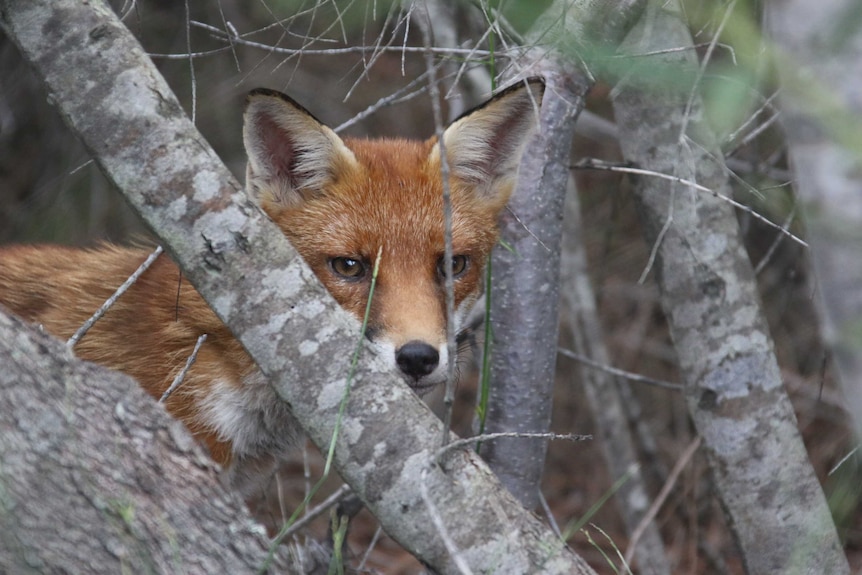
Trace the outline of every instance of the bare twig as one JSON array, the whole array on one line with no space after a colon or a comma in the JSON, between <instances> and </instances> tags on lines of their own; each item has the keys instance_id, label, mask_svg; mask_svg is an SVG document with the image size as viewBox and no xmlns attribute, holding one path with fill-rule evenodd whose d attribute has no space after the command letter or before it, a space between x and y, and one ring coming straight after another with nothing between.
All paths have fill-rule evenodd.
<instances>
[{"instance_id":1,"label":"bare twig","mask_svg":"<svg viewBox=\"0 0 862 575\"><path fill-rule=\"evenodd\" d=\"M771 259L781 242L784 238L785 234L778 233L774 240L761 260L757 264L754 270L756 276L761 273ZM783 224L782 229L787 230L790 226L795 218L797 210L797 205L794 203Z\"/></svg>"},{"instance_id":2,"label":"bare twig","mask_svg":"<svg viewBox=\"0 0 862 575\"><path fill-rule=\"evenodd\" d=\"M444 425L441 437L441 445L445 446L449 440L455 389L455 364L457 349L455 329L454 282L452 271L453 246L452 241L452 208L449 181L450 170L443 135L442 113L439 100L440 96L432 53L431 23L426 6L417 19L426 49L425 58L428 81L440 159L440 169L443 187L443 208L445 240L444 251L444 265L446 301L446 310L447 367L447 376L444 399Z\"/></svg>"},{"instance_id":3,"label":"bare twig","mask_svg":"<svg viewBox=\"0 0 862 575\"><path fill-rule=\"evenodd\" d=\"M539 495L539 501L542 509L547 519L549 525L554 532L558 537L562 539L562 533L544 494L540 492Z\"/></svg>"},{"instance_id":4,"label":"bare twig","mask_svg":"<svg viewBox=\"0 0 862 575\"><path fill-rule=\"evenodd\" d=\"M648 275L652 269L658 256L659 250L668 232L674 221L674 212L676 188L672 186L670 192L668 199L668 204L667 215L660 230L652 244L647 263L640 275L637 283L640 285L644 284Z\"/></svg>"},{"instance_id":5,"label":"bare twig","mask_svg":"<svg viewBox=\"0 0 862 575\"><path fill-rule=\"evenodd\" d=\"M687 134L687 130L692 108L699 93L699 88L702 78L723 30L735 8L737 0L731 0L717 29L708 45L695 79L692 84L691 90L688 97L682 117L679 134L679 141L682 146Z\"/></svg>"},{"instance_id":6,"label":"bare twig","mask_svg":"<svg viewBox=\"0 0 862 575\"><path fill-rule=\"evenodd\" d=\"M191 95L191 112L190 117L192 124L196 123L196 114L197 100L196 93L197 85L194 64L194 58L190 56L192 52L191 47L191 25L189 0L185 0L184 4L186 25L185 27L186 35L186 45L188 57L188 61L190 77Z\"/></svg>"},{"instance_id":7,"label":"bare twig","mask_svg":"<svg viewBox=\"0 0 862 575\"><path fill-rule=\"evenodd\" d=\"M858 444L852 449L843 457L828 471L827 476L831 476L845 463L853 456L859 451L860 446Z\"/></svg>"},{"instance_id":8,"label":"bare twig","mask_svg":"<svg viewBox=\"0 0 862 575\"><path fill-rule=\"evenodd\" d=\"M159 399L159 403L164 403L170 396L182 383L189 370L196 360L197 355L202 345L207 340L207 334L203 333L197 340L192 352L187 359L186 363L182 370L176 376L168 388Z\"/></svg>"},{"instance_id":9,"label":"bare twig","mask_svg":"<svg viewBox=\"0 0 862 575\"><path fill-rule=\"evenodd\" d=\"M781 90L777 90L765 100L757 110L750 115L748 119L744 122L733 132L726 137L724 143L725 145L733 141L750 125L768 108L774 108L773 103ZM740 148L754 139L767 128L775 122L779 115L776 110L767 120L747 133L743 139L737 144L736 149Z\"/></svg>"},{"instance_id":10,"label":"bare twig","mask_svg":"<svg viewBox=\"0 0 862 575\"><path fill-rule=\"evenodd\" d=\"M274 54L293 56L301 55L313 55L336 56L348 54L362 54L380 52L391 52L423 54L430 50L433 55L444 56L468 57L470 56L482 58L490 56L490 51L471 48L452 48L413 46L402 45L396 46L356 46L337 48L327 48L315 49L306 47L298 48L287 48L249 40L242 36L234 36L217 27L198 22L192 21L191 25L211 32L216 38L232 44L241 45L265 50ZM200 52L184 53L149 53L150 58L171 59L177 59L182 60L210 56L229 50L230 46ZM517 54L510 55L503 51L493 53L496 58L500 57L504 58L517 57Z\"/></svg>"},{"instance_id":11,"label":"bare twig","mask_svg":"<svg viewBox=\"0 0 862 575\"><path fill-rule=\"evenodd\" d=\"M800 245L807 248L808 244L802 239L788 231L781 225L775 223L751 208L696 182L679 177L655 171L638 168L623 164L608 163L593 159L583 159L570 167L574 169L593 169L655 177L681 184L699 191L705 192L719 199L748 214L759 221L785 235Z\"/></svg>"},{"instance_id":12,"label":"bare twig","mask_svg":"<svg viewBox=\"0 0 862 575\"><path fill-rule=\"evenodd\" d=\"M661 490L656 498L636 529L632 532L629 543L624 556L626 564L630 563L639 539L649 524L653 521L659 510L669 495L679 476L701 444L702 439L698 435L690 444L682 454L674 466Z\"/></svg>"},{"instance_id":13,"label":"bare twig","mask_svg":"<svg viewBox=\"0 0 862 575\"><path fill-rule=\"evenodd\" d=\"M584 441L593 439L593 435L565 434L546 433L536 432L494 432L475 436L452 441L440 448L436 453L434 459L439 461L441 457L450 451L482 442L490 441L503 438L538 439L575 441Z\"/></svg>"},{"instance_id":14,"label":"bare twig","mask_svg":"<svg viewBox=\"0 0 862 575\"><path fill-rule=\"evenodd\" d=\"M337 133L339 133L362 120L371 115L381 108L397 103L408 101L426 92L428 88L428 85L420 85L426 81L428 72L426 71L416 78L412 80L406 85L387 96L381 98L376 102L354 116L332 129ZM415 90L407 92L415 87Z\"/></svg>"},{"instance_id":15,"label":"bare twig","mask_svg":"<svg viewBox=\"0 0 862 575\"><path fill-rule=\"evenodd\" d=\"M378 526L374 533L370 542L368 543L367 548L355 570L358 573L365 573L363 571L372 551L383 533L382 528Z\"/></svg>"},{"instance_id":16,"label":"bare twig","mask_svg":"<svg viewBox=\"0 0 862 575\"><path fill-rule=\"evenodd\" d=\"M138 279L152 264L162 253L163 249L162 246L158 246L135 271L93 315L67 340L66 344L69 348L73 348L84 336L89 330L108 310Z\"/></svg>"},{"instance_id":17,"label":"bare twig","mask_svg":"<svg viewBox=\"0 0 862 575\"><path fill-rule=\"evenodd\" d=\"M690 46L683 46L672 48L643 52L634 53L614 54L607 57L609 59L626 59L659 55L679 52L696 50L713 44L713 42L696 44ZM727 50L734 65L737 63L735 50L732 45L719 42L714 42L715 46L720 47Z\"/></svg>"},{"instance_id":18,"label":"bare twig","mask_svg":"<svg viewBox=\"0 0 862 575\"><path fill-rule=\"evenodd\" d=\"M652 378L596 362L588 358L573 351L563 348L558 348L558 352L564 356L589 366L629 380L676 391L680 391L685 387L681 384L673 383Z\"/></svg>"},{"instance_id":19,"label":"bare twig","mask_svg":"<svg viewBox=\"0 0 862 575\"><path fill-rule=\"evenodd\" d=\"M322 515L329 509L353 493L349 485L344 484L337 490L322 502L313 508L307 509L304 515L298 519L288 528L284 532L279 534L281 540L288 539L310 524L314 520Z\"/></svg>"}]
</instances>

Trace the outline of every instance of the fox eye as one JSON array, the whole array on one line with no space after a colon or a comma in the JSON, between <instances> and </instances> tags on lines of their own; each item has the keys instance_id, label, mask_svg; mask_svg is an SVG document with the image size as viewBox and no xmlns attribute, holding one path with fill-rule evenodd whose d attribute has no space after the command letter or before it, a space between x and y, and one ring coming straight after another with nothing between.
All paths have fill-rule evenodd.
<instances>
[{"instance_id":1,"label":"fox eye","mask_svg":"<svg viewBox=\"0 0 862 575\"><path fill-rule=\"evenodd\" d=\"M469 262L468 256L462 255L454 255L452 258L452 271L453 279L458 279L467 270ZM445 260L442 256L438 261L438 272L441 278L445 278Z\"/></svg>"},{"instance_id":2,"label":"fox eye","mask_svg":"<svg viewBox=\"0 0 862 575\"><path fill-rule=\"evenodd\" d=\"M332 271L337 275L348 280L358 280L364 277L366 273L366 266L361 260L349 257L336 257L329 260L329 264Z\"/></svg>"}]
</instances>

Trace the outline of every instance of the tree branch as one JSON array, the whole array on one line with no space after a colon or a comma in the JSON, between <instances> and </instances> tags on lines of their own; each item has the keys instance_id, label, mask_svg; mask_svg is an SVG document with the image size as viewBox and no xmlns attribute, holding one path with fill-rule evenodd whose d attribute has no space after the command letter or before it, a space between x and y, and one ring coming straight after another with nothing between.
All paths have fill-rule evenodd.
<instances>
[{"instance_id":1,"label":"tree branch","mask_svg":"<svg viewBox=\"0 0 862 575\"><path fill-rule=\"evenodd\" d=\"M788 397L784 391L767 326L760 309L753 272L741 243L735 215L726 203L674 183L669 186L657 178L641 177L636 181L636 196L648 241L654 242L655 273L685 382L688 409L703 443L714 481L750 574L788 572L845 573L850 572L823 493L811 468ZM624 158L640 167L689 179L715 190L727 190L728 184L714 136L706 123L696 84L680 88L649 79L662 76L647 68L632 67L614 102ZM625 47L631 52L640 53L691 45L690 33L671 4L654 2L642 25L631 32ZM696 78L697 63L691 51L637 59L636 66L673 66L679 77Z\"/></svg>"},{"instance_id":2,"label":"tree branch","mask_svg":"<svg viewBox=\"0 0 862 575\"><path fill-rule=\"evenodd\" d=\"M267 554L268 540L237 497L223 490L217 471L179 422L172 420L131 378L76 359L60 342L0 312L0 441L0 490L3 494L0 515L0 569L3 573L58 572L119 573L130 569L139 572L251 573L259 570ZM273 566L280 569L287 568L282 557Z\"/></svg>"},{"instance_id":3,"label":"tree branch","mask_svg":"<svg viewBox=\"0 0 862 575\"><path fill-rule=\"evenodd\" d=\"M615 46L635 21L644 2L570 2L561 0L553 3L527 34L528 48L523 57L512 64L506 74L520 76L544 76L546 83L538 131L527 147L520 166L518 186L501 221L501 235L508 247L495 249L491 262L494 291L491 306L492 335L491 386L488 403L486 431L546 432L550 426L551 398L555 370L559 314L559 279L563 205L569 179L568 161L575 121L584 104L584 97L593 82L579 66L600 46ZM547 442L542 440L505 439L483 445L481 452L503 483L528 509L538 506L538 490L544 465Z\"/></svg>"}]
</instances>

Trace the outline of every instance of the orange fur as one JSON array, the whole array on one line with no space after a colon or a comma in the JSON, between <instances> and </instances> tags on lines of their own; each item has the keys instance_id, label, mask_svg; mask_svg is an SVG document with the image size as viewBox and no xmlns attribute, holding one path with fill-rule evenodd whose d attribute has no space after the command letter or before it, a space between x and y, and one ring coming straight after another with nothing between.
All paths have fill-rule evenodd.
<instances>
[{"instance_id":1,"label":"orange fur","mask_svg":"<svg viewBox=\"0 0 862 575\"><path fill-rule=\"evenodd\" d=\"M249 155L247 189L282 230L340 305L361 318L365 308L370 284L370 267L379 250L382 255L369 325L369 338L379 343L415 390L423 391L441 382L444 373L446 318L441 262L444 251L443 193L439 149L435 141L341 139L286 96L263 90L251 93L245 115L244 141ZM166 256L160 257L74 348L78 356L130 374L156 399L161 396L184 365L201 333L209 336L182 385L165 403L169 412L182 421L223 466L243 464L239 474L260 475L293 441L295 425L284 404L277 398L243 349ZM466 265L455 279L455 302L461 319L481 290L483 265L497 238L497 219L511 192L518 155L533 125L533 105L541 96L541 85L535 82L506 92L450 126L443 135L449 152L454 254ZM87 250L50 246L17 246L0 250L0 303L27 320L41 324L49 332L67 339L145 259L148 250L103 245ZM354 277L345 276L344 269L365 271Z\"/></svg>"}]
</instances>

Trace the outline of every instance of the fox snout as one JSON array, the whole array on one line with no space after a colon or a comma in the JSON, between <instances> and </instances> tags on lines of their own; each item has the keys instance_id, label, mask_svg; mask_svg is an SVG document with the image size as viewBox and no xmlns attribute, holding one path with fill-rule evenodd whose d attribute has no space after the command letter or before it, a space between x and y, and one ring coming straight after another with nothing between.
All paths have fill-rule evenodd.
<instances>
[{"instance_id":1,"label":"fox snout","mask_svg":"<svg viewBox=\"0 0 862 575\"><path fill-rule=\"evenodd\" d=\"M401 372L411 378L417 380L430 374L439 366L440 353L433 347L427 343L422 341L415 340L407 343L396 350L395 355L396 363Z\"/></svg>"},{"instance_id":2,"label":"fox snout","mask_svg":"<svg viewBox=\"0 0 862 575\"><path fill-rule=\"evenodd\" d=\"M415 333L406 337L383 331L372 335L369 339L381 355L415 392L420 395L424 395L437 386L444 383L447 379L448 353L445 341L440 341L436 338L429 338Z\"/></svg>"}]
</instances>

